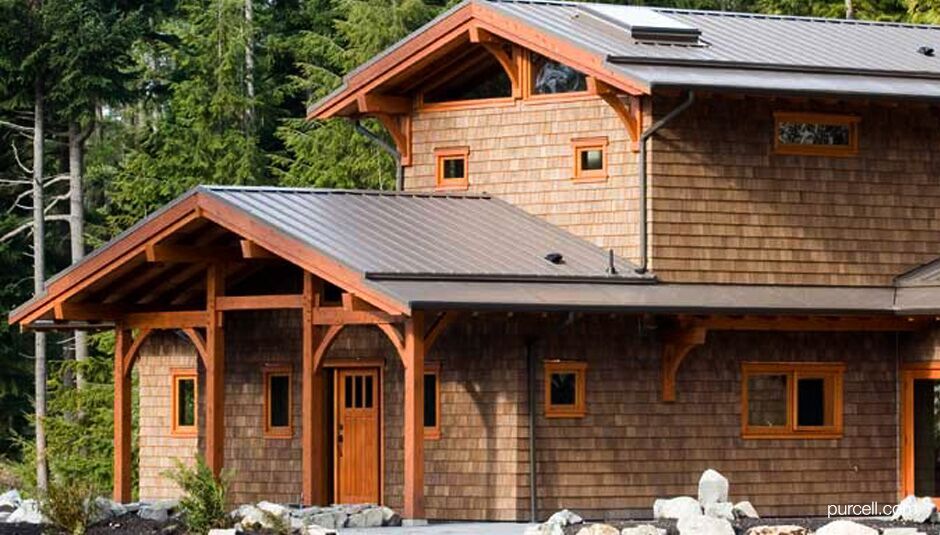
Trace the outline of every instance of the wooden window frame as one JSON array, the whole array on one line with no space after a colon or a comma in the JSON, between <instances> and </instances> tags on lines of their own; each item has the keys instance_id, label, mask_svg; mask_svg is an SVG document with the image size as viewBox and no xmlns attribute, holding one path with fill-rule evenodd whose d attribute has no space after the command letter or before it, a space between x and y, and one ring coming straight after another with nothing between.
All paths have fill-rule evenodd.
<instances>
[{"instance_id":1,"label":"wooden window frame","mask_svg":"<svg viewBox=\"0 0 940 535\"><path fill-rule=\"evenodd\" d=\"M846 368L844 363L794 362L769 363L764 362L743 362L741 369L741 436L745 439L838 439L843 437L843 413L844 409L843 392L843 376ZM775 427L749 426L748 387L749 378L756 375L784 375L787 379L787 423L783 426ZM825 380L826 388L831 388L832 412L832 426L799 426L797 422L797 410L798 406L797 391L798 380L802 378L820 378Z\"/></svg>"},{"instance_id":2,"label":"wooden window frame","mask_svg":"<svg viewBox=\"0 0 940 535\"><path fill-rule=\"evenodd\" d=\"M583 418L586 414L586 379L587 363L582 361L564 361L554 360L544 362L544 409L546 418ZM573 406L551 404L551 376L556 373L575 373L575 402Z\"/></svg>"},{"instance_id":3,"label":"wooden window frame","mask_svg":"<svg viewBox=\"0 0 940 535\"><path fill-rule=\"evenodd\" d=\"M901 438L900 442L901 474L901 495L906 496L915 493L915 454L914 431L915 414L913 381L918 380L940 380L940 362L933 361L903 363L901 367ZM940 508L940 498L933 498L934 503Z\"/></svg>"},{"instance_id":4,"label":"wooden window frame","mask_svg":"<svg viewBox=\"0 0 940 535\"><path fill-rule=\"evenodd\" d=\"M586 79L586 90L561 93L541 94L534 93L533 67L532 54L538 54L531 50L524 50L524 53L520 54L521 65L520 66L522 90L522 96L523 100L533 103L556 102L565 102L596 98L596 91L592 91L592 87L591 76L582 72ZM560 63L566 63L549 57L543 54L539 54L548 59ZM574 70L581 72L578 68ZM568 65L571 69L575 68Z\"/></svg>"},{"instance_id":5,"label":"wooden window frame","mask_svg":"<svg viewBox=\"0 0 940 535\"><path fill-rule=\"evenodd\" d=\"M194 437L198 436L199 423L199 389L198 372L196 368L175 368L171 370L171 397L170 434L174 437ZM192 380L194 384L194 423L190 426L180 426L178 420L178 409L179 383L183 380Z\"/></svg>"},{"instance_id":6,"label":"wooden window frame","mask_svg":"<svg viewBox=\"0 0 940 535\"><path fill-rule=\"evenodd\" d=\"M858 126L861 119L855 115L806 112L790 112L776 111L774 115L774 153L784 155L851 157L857 155L859 151L858 142ZM779 133L782 122L799 123L813 123L830 125L847 126L849 130L849 144L844 146L799 144L787 144L781 143Z\"/></svg>"},{"instance_id":7,"label":"wooden window frame","mask_svg":"<svg viewBox=\"0 0 940 535\"><path fill-rule=\"evenodd\" d=\"M293 390L294 386L292 365L287 364L271 364L264 367L262 375L263 379L263 434L264 438L273 439L292 439L294 434L293 423ZM286 376L288 379L288 426L271 426L271 416L270 411L271 405L270 398L271 394L270 383L270 379L276 376Z\"/></svg>"},{"instance_id":8,"label":"wooden window frame","mask_svg":"<svg viewBox=\"0 0 940 535\"><path fill-rule=\"evenodd\" d=\"M608 167L608 148L609 142L607 136L598 136L600 137L576 138L571 140L574 160L573 165L573 181L581 183L586 182L594 182L605 181L609 178ZM598 170L584 170L581 166L581 153L590 150L600 150L602 153L602 168Z\"/></svg>"},{"instance_id":9,"label":"wooden window frame","mask_svg":"<svg viewBox=\"0 0 940 535\"><path fill-rule=\"evenodd\" d=\"M424 375L434 375L436 379L435 382L435 391L436 419L435 426L431 427L424 426L424 440L439 440L442 438L441 431L441 400L440 396L441 386L441 368L440 363L425 363ZM428 396L427 391L423 395Z\"/></svg>"},{"instance_id":10,"label":"wooden window frame","mask_svg":"<svg viewBox=\"0 0 940 535\"><path fill-rule=\"evenodd\" d=\"M435 162L436 190L466 190L469 186L469 147L465 146L453 147L439 148L434 150ZM460 178L444 178L444 161L455 159L464 159L464 176Z\"/></svg>"}]
</instances>

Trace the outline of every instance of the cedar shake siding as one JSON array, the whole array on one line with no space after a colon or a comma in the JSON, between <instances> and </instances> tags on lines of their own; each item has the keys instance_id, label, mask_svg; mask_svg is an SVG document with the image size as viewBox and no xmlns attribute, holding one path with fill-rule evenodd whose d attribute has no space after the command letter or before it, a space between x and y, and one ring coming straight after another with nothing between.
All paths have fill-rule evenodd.
<instances>
[{"instance_id":1,"label":"cedar shake siding","mask_svg":"<svg viewBox=\"0 0 940 535\"><path fill-rule=\"evenodd\" d=\"M637 255L637 202L636 153L632 151L626 128L609 105L599 98L578 96L545 102L518 101L514 104L453 110L415 111L412 121L413 143L413 165L405 168L405 190L434 191L436 184L435 149L461 147L470 149L467 164L470 192L492 194L604 248L613 248L617 254L633 260ZM607 180L574 182L574 151L572 139L607 136L608 176Z\"/></svg>"},{"instance_id":2,"label":"cedar shake siding","mask_svg":"<svg viewBox=\"0 0 940 535\"><path fill-rule=\"evenodd\" d=\"M703 97L654 137L651 143L651 268L663 281L782 284L890 285L893 277L936 257L940 248L940 222L936 207L940 205L940 157L935 149L940 143L937 109L903 104L892 106L863 103L826 104L822 102L803 103L784 99ZM774 111L801 111L848 114L860 117L858 155L842 157L776 155L774 149ZM680 103L681 99L655 98L655 115L659 118Z\"/></svg>"}]
</instances>

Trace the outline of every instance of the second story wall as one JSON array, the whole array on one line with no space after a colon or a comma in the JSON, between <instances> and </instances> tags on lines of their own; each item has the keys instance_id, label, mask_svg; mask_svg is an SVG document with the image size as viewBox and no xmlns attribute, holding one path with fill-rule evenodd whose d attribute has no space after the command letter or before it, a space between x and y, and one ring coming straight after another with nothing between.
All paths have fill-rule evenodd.
<instances>
[{"instance_id":1,"label":"second story wall","mask_svg":"<svg viewBox=\"0 0 940 535\"><path fill-rule=\"evenodd\" d=\"M636 155L630 148L628 134L623 124L609 106L598 97L576 97L545 102L517 101L513 104L465 109L417 111L413 117L413 165L405 169L405 190L432 191L436 189L436 168L435 149L464 147L468 149L468 192L489 193L606 248L613 248L617 254L634 260L637 255L637 200ZM577 182L573 180L574 166L573 140L607 136L608 176L605 180Z\"/></svg>"},{"instance_id":2,"label":"second story wall","mask_svg":"<svg viewBox=\"0 0 940 535\"><path fill-rule=\"evenodd\" d=\"M894 276L940 255L940 116L937 109L910 105L889 106L862 102L848 104L762 99L703 98L653 140L651 152L651 268L665 281L848 285L887 285ZM774 111L807 111L851 114L858 117L858 155L846 157L801 156L774 154ZM653 105L657 116L664 115L681 101L677 98L657 98Z\"/></svg>"}]
</instances>

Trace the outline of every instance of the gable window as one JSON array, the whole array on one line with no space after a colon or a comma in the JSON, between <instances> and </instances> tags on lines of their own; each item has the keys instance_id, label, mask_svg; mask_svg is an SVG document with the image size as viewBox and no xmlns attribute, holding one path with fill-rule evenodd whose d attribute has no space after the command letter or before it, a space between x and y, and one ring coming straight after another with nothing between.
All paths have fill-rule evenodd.
<instances>
[{"instance_id":1,"label":"gable window","mask_svg":"<svg viewBox=\"0 0 940 535\"><path fill-rule=\"evenodd\" d=\"M575 181L589 181L604 180L608 178L607 165L607 147L608 141L607 137L597 137L593 138L580 138L571 140L574 152L574 160L573 164Z\"/></svg>"},{"instance_id":2,"label":"gable window","mask_svg":"<svg viewBox=\"0 0 940 535\"><path fill-rule=\"evenodd\" d=\"M430 80L432 85L421 94L420 105L450 103L464 103L492 99L512 99L512 84L503 67L493 55L481 47L473 47L458 61L454 61L451 65L460 65L451 75L440 80ZM512 46L506 49L508 55L512 57Z\"/></svg>"},{"instance_id":3,"label":"gable window","mask_svg":"<svg viewBox=\"0 0 940 535\"><path fill-rule=\"evenodd\" d=\"M320 306L342 306L342 300L343 290L337 286L327 281L323 281L322 284L320 296Z\"/></svg>"},{"instance_id":4,"label":"gable window","mask_svg":"<svg viewBox=\"0 0 940 535\"><path fill-rule=\"evenodd\" d=\"M829 114L784 112L775 112L775 152L781 154L832 156L850 156L858 153L858 130L859 118L854 116Z\"/></svg>"},{"instance_id":5,"label":"gable window","mask_svg":"<svg viewBox=\"0 0 940 535\"><path fill-rule=\"evenodd\" d=\"M528 61L528 81L531 95L547 95L582 92L587 91L587 80L584 74L562 63L552 60L534 52L529 52Z\"/></svg>"},{"instance_id":6,"label":"gable window","mask_svg":"<svg viewBox=\"0 0 940 535\"><path fill-rule=\"evenodd\" d=\"M434 440L441 438L440 419L440 365L437 363L430 364L426 364L424 378L424 438Z\"/></svg>"},{"instance_id":7,"label":"gable window","mask_svg":"<svg viewBox=\"0 0 940 535\"><path fill-rule=\"evenodd\" d=\"M171 412L171 434L175 436L195 436L198 432L198 414L197 410L198 396L198 390L197 373L195 369L178 369L171 371L172 391Z\"/></svg>"},{"instance_id":8,"label":"gable window","mask_svg":"<svg viewBox=\"0 0 940 535\"><path fill-rule=\"evenodd\" d=\"M288 438L292 436L292 391L291 366L269 366L264 369L263 375L264 385L264 436L270 438Z\"/></svg>"},{"instance_id":9,"label":"gable window","mask_svg":"<svg viewBox=\"0 0 940 535\"><path fill-rule=\"evenodd\" d=\"M583 362L550 361L545 363L545 417L550 418L579 418L584 416L586 412L586 394L585 379L587 364Z\"/></svg>"},{"instance_id":10,"label":"gable window","mask_svg":"<svg viewBox=\"0 0 940 535\"><path fill-rule=\"evenodd\" d=\"M435 149L436 169L436 184L438 189L457 188L464 189L468 187L468 165L469 147L452 147L454 148Z\"/></svg>"},{"instance_id":11,"label":"gable window","mask_svg":"<svg viewBox=\"0 0 940 535\"><path fill-rule=\"evenodd\" d=\"M742 438L839 438L842 433L842 377L845 367L840 363L750 363L742 363Z\"/></svg>"}]
</instances>

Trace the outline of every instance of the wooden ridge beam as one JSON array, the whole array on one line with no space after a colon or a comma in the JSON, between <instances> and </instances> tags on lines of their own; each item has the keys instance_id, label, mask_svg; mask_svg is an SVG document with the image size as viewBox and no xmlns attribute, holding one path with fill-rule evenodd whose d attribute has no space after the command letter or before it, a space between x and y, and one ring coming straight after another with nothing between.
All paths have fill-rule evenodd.
<instances>
[{"instance_id":1,"label":"wooden ridge beam","mask_svg":"<svg viewBox=\"0 0 940 535\"><path fill-rule=\"evenodd\" d=\"M247 259L275 259L279 257L251 240L243 239L240 240L241 254L242 258Z\"/></svg>"},{"instance_id":2,"label":"wooden ridge beam","mask_svg":"<svg viewBox=\"0 0 940 535\"><path fill-rule=\"evenodd\" d=\"M234 247L217 247L150 244L145 248L146 262L185 263L200 263L216 261L234 261L243 259L241 249Z\"/></svg>"}]
</instances>

